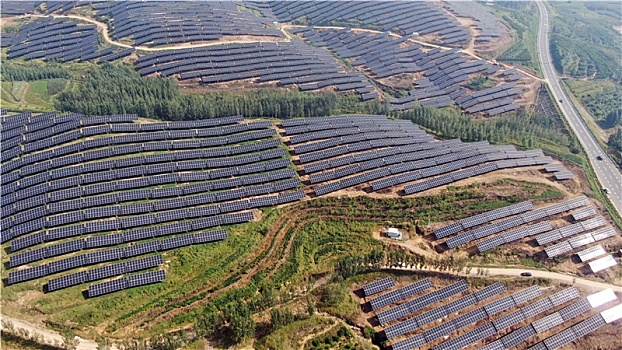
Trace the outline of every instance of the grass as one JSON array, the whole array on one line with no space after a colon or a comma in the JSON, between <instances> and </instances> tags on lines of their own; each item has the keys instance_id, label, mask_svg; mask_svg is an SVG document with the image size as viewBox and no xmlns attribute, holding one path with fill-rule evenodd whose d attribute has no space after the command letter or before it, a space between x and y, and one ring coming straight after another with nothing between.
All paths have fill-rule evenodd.
<instances>
[{"instance_id":1,"label":"grass","mask_svg":"<svg viewBox=\"0 0 622 350\"><path fill-rule=\"evenodd\" d=\"M478 76L470 81L466 86L470 89L475 90L480 90L488 88L495 86L495 82L483 76Z\"/></svg>"},{"instance_id":2,"label":"grass","mask_svg":"<svg viewBox=\"0 0 622 350\"><path fill-rule=\"evenodd\" d=\"M322 331L329 327L333 327L336 321L316 316L313 316L307 319L296 321L286 326L280 328L276 331L266 336L258 341L253 345L259 350L266 349L300 349L300 340L306 335L314 334Z\"/></svg>"},{"instance_id":3,"label":"grass","mask_svg":"<svg viewBox=\"0 0 622 350\"><path fill-rule=\"evenodd\" d=\"M508 46L500 49L492 55L497 61L506 63L515 66L522 66L534 72L537 76L542 77L542 75L537 54L537 36L538 20L537 9L534 3L529 3L495 2L494 6L489 6L493 13L503 21L513 32L513 42Z\"/></svg>"},{"instance_id":4,"label":"grass","mask_svg":"<svg viewBox=\"0 0 622 350\"><path fill-rule=\"evenodd\" d=\"M579 2L560 2L549 3L552 13L551 53L556 68L560 73L576 77L581 77L605 79L613 77L618 82L622 77L622 67L620 63L620 53L622 49L619 32L613 29L613 26L620 25L619 17L616 19L607 14L616 7L603 6L607 3Z\"/></svg>"},{"instance_id":5,"label":"grass","mask_svg":"<svg viewBox=\"0 0 622 350\"><path fill-rule=\"evenodd\" d=\"M603 121L609 113L620 107L620 102L622 98L622 86L607 79L603 80L581 80L565 79L564 83L571 93L578 98L581 103L594 118L599 121Z\"/></svg>"},{"instance_id":6,"label":"grass","mask_svg":"<svg viewBox=\"0 0 622 350\"><path fill-rule=\"evenodd\" d=\"M19 102L23 101L26 93L29 87L29 86L28 82L24 81L16 81L12 83L11 88L11 94L13 98L15 101Z\"/></svg>"}]
</instances>

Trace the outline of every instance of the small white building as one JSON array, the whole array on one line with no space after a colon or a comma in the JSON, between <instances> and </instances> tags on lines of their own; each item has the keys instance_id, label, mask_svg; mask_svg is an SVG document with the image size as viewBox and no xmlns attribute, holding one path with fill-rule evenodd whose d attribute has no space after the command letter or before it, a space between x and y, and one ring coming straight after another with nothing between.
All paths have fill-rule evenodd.
<instances>
[{"instance_id":1,"label":"small white building","mask_svg":"<svg viewBox=\"0 0 622 350\"><path fill-rule=\"evenodd\" d=\"M391 228L391 227L387 229L386 233L387 237L397 240L402 240L403 236L401 232L396 228Z\"/></svg>"}]
</instances>

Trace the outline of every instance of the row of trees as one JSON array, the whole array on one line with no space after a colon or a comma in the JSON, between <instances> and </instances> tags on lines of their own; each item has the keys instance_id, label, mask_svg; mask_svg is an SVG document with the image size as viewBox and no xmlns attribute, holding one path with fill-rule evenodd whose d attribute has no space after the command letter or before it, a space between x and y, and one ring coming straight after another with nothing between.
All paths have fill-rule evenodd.
<instances>
[{"instance_id":1,"label":"row of trees","mask_svg":"<svg viewBox=\"0 0 622 350\"><path fill-rule=\"evenodd\" d=\"M71 73L58 64L51 63L49 64L38 66L19 66L11 63L3 62L0 68L1 75L3 81L28 81L59 78L69 78Z\"/></svg>"},{"instance_id":2,"label":"row of trees","mask_svg":"<svg viewBox=\"0 0 622 350\"><path fill-rule=\"evenodd\" d=\"M129 66L105 64L100 68L93 71L80 83L79 88L64 92L58 96L55 106L58 110L84 113L94 115L135 113L142 116L152 116L165 120L193 120L235 115L287 118L294 116L312 117L342 113L370 113L379 114L388 112L387 106L377 101L361 103L356 95L340 95L328 92L320 93L304 93L281 90L250 90L237 93L231 92L208 92L203 94L181 93L174 80L165 78L143 78Z\"/></svg>"},{"instance_id":3,"label":"row of trees","mask_svg":"<svg viewBox=\"0 0 622 350\"><path fill-rule=\"evenodd\" d=\"M498 118L487 120L473 120L470 116L457 113L449 110L426 107L417 107L399 115L403 118L411 120L415 123L445 138L459 138L465 141L474 141L487 140L493 143L506 143L510 142L527 148L539 147L541 143L549 143L570 148L574 153L578 153L579 149L574 139L569 137L566 131L557 126L558 122L544 115L530 116L526 111L522 110L515 114L511 114L503 118Z\"/></svg>"}]
</instances>

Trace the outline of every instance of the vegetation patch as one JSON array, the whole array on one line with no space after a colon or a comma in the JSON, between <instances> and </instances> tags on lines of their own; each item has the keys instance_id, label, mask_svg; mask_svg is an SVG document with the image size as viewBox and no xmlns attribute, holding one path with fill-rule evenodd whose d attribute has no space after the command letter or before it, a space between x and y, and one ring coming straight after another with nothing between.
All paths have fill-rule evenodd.
<instances>
[{"instance_id":1,"label":"vegetation patch","mask_svg":"<svg viewBox=\"0 0 622 350\"><path fill-rule=\"evenodd\" d=\"M552 2L550 4L554 10L553 25L551 36L551 51L554 65L560 73L576 77L583 77L604 79L609 78L619 81L622 77L622 66L620 62L620 53L622 49L622 44L620 40L620 34L614 30L613 26L619 25L619 17L615 19L608 15L602 15L604 9L609 13L613 6L602 5L604 3L592 4L588 2Z\"/></svg>"}]
</instances>

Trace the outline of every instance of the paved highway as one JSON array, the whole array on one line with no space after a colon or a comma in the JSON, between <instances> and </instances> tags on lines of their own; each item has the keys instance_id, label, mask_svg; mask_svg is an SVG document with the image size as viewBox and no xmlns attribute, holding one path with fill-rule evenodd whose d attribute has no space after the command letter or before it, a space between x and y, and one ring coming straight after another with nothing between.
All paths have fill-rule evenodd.
<instances>
[{"instance_id":1,"label":"paved highway","mask_svg":"<svg viewBox=\"0 0 622 350\"><path fill-rule=\"evenodd\" d=\"M549 84L554 98L572 129L580 141L584 148L600 182L602 189L607 188L610 192L609 197L619 214L622 214L622 175L617 167L609 157L604 152L572 104L562 87L552 62L549 47L549 34L552 25L545 4L540 0L535 0L539 10L540 20L537 41L537 48L539 55L539 60L545 79ZM597 160L597 156L602 156L603 160Z\"/></svg>"}]
</instances>

